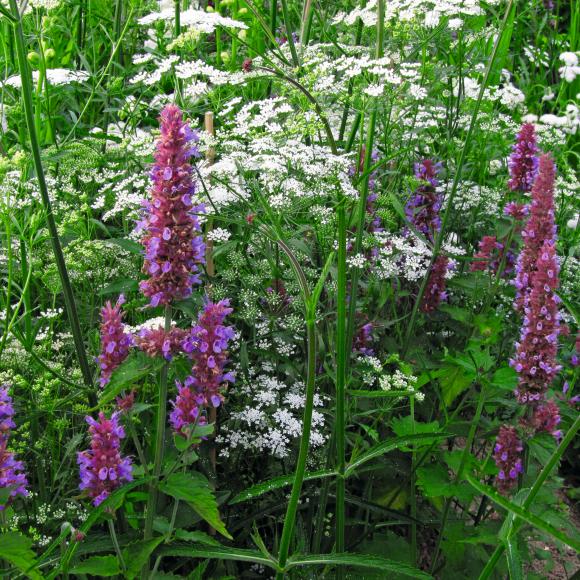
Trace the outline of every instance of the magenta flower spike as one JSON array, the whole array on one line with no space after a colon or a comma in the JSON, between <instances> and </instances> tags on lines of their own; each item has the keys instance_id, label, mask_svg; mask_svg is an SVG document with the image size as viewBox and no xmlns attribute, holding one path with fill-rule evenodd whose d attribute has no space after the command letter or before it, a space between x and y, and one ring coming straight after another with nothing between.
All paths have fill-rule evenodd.
<instances>
[{"instance_id":1,"label":"magenta flower spike","mask_svg":"<svg viewBox=\"0 0 580 580\"><path fill-rule=\"evenodd\" d=\"M229 341L235 337L234 329L223 324L227 315L233 311L227 299L214 303L207 300L198 318L197 325L192 328L190 333L183 343L183 350L191 356L193 363L191 375L182 383L177 382L178 396L172 403L173 409L170 414L170 422L175 432L183 434L186 427L191 424L199 423L200 413L204 407L218 407L223 399L222 390L225 383L235 381L232 373L224 371L229 359L227 350Z\"/></svg>"},{"instance_id":2,"label":"magenta flower spike","mask_svg":"<svg viewBox=\"0 0 580 580\"><path fill-rule=\"evenodd\" d=\"M435 163L430 159L426 159L421 162L415 164L415 177L422 182L409 199L406 205L405 210L406 216L416 229L424 235L428 240L433 241L435 236L435 232L440 230L441 223L439 213L442 204L441 197L437 194L436 189L438 182L437 176L441 168L441 163Z\"/></svg>"},{"instance_id":3,"label":"magenta flower spike","mask_svg":"<svg viewBox=\"0 0 580 580\"><path fill-rule=\"evenodd\" d=\"M150 357L162 356L169 361L176 355L182 352L182 344L188 335L188 331L175 326L173 326L167 333L161 325L156 328L145 328L140 330L138 334L134 336L134 341L137 347Z\"/></svg>"},{"instance_id":4,"label":"magenta flower spike","mask_svg":"<svg viewBox=\"0 0 580 580\"><path fill-rule=\"evenodd\" d=\"M540 157L538 174L532 188L532 200L529 213L530 217L522 233L524 245L516 263L516 277L514 283L517 290L516 303L516 309L523 312L533 281L533 275L535 271L539 253L545 241L556 242L556 228L554 214L554 201L555 165L550 155L543 155Z\"/></svg>"},{"instance_id":5,"label":"magenta flower spike","mask_svg":"<svg viewBox=\"0 0 580 580\"><path fill-rule=\"evenodd\" d=\"M198 136L183 119L181 110L175 105L167 105L160 115L161 135L156 145L155 162L150 174L152 179L151 200L144 203L144 217L138 227L146 230L142 240L145 250L144 273L149 276L139 284L144 295L149 298L151 306L166 305L189 296L193 285L200 283L200 265L205 263L205 247L197 214L204 213L204 205L192 206L196 188L190 158L200 155L197 149Z\"/></svg>"},{"instance_id":6,"label":"magenta flower spike","mask_svg":"<svg viewBox=\"0 0 580 580\"><path fill-rule=\"evenodd\" d=\"M109 420L101 411L97 421L88 415L85 419L89 425L89 432L91 436L91 448L77 454L77 462L79 466L81 482L79 488L87 493L92 500L93 505L98 506L114 491L125 482L133 481L131 459L122 457L120 451L120 440L125 437L124 429L119 423L119 412L114 412Z\"/></svg>"},{"instance_id":7,"label":"magenta flower spike","mask_svg":"<svg viewBox=\"0 0 580 580\"><path fill-rule=\"evenodd\" d=\"M562 432L559 428L559 426L561 419L558 406L554 400L549 400L539 405L534 409L534 413L531 420L531 424L536 432L547 432L559 440L562 436Z\"/></svg>"},{"instance_id":8,"label":"magenta flower spike","mask_svg":"<svg viewBox=\"0 0 580 580\"><path fill-rule=\"evenodd\" d=\"M516 346L516 353L510 364L518 374L518 385L515 394L520 403L533 405L543 399L546 392L561 368L557 363L558 337L560 330L560 316L558 306L560 301L556 293L559 282L559 265L554 243L547 239L540 250L532 285L524 312L524 319L520 339Z\"/></svg>"},{"instance_id":9,"label":"magenta flower spike","mask_svg":"<svg viewBox=\"0 0 580 580\"><path fill-rule=\"evenodd\" d=\"M15 454L7 449L8 442L11 430L15 427L15 423L13 422L14 410L12 403L12 399L8 393L8 389L6 386L0 387L0 489L10 489L8 499L5 504L0 504L0 511L3 511L11 500L17 496L21 496L25 497L29 495L27 488L28 483L23 464L21 461L16 460Z\"/></svg>"},{"instance_id":10,"label":"magenta flower spike","mask_svg":"<svg viewBox=\"0 0 580 580\"><path fill-rule=\"evenodd\" d=\"M125 300L124 296L120 295L114 307L109 300L101 310L101 326L100 330L101 340L101 353L97 359L99 363L101 371L100 380L100 386L103 387L107 385L114 369L118 367L127 357L132 342L130 334L125 332L121 307Z\"/></svg>"},{"instance_id":11,"label":"magenta flower spike","mask_svg":"<svg viewBox=\"0 0 580 580\"><path fill-rule=\"evenodd\" d=\"M496 481L497 486L500 491L504 493L510 490L516 484L519 473L523 473L522 454L523 446L518 436L515 428L511 426L501 426L497 437L493 456L499 471Z\"/></svg>"},{"instance_id":12,"label":"magenta flower spike","mask_svg":"<svg viewBox=\"0 0 580 580\"><path fill-rule=\"evenodd\" d=\"M530 123L524 123L517 135L517 141L512 147L512 152L508 161L508 165L510 176L508 183L509 188L513 191L530 192L535 178L538 171L538 149L537 145L534 125Z\"/></svg>"}]
</instances>

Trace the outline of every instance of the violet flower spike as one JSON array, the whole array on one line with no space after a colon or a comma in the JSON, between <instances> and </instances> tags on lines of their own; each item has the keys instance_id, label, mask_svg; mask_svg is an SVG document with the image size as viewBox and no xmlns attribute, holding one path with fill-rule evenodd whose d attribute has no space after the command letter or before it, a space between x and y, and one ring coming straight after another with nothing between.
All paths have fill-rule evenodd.
<instances>
[{"instance_id":1,"label":"violet flower spike","mask_svg":"<svg viewBox=\"0 0 580 580\"><path fill-rule=\"evenodd\" d=\"M538 149L537 145L534 125L530 123L524 123L517 135L517 141L512 147L512 152L508 161L508 166L510 175L510 179L508 183L509 188L513 191L530 192L538 171Z\"/></svg>"},{"instance_id":2,"label":"violet flower spike","mask_svg":"<svg viewBox=\"0 0 580 580\"><path fill-rule=\"evenodd\" d=\"M6 507L15 497L20 496L25 497L29 495L27 488L28 484L27 478L24 472L24 464L20 461L16 460L15 454L7 449L9 439L11 430L16 427L12 418L14 415L14 409L12 403L12 399L8 393L8 389L6 386L0 387L0 489L10 489L8 498L4 504L0 504L0 511L3 511Z\"/></svg>"},{"instance_id":3,"label":"violet flower spike","mask_svg":"<svg viewBox=\"0 0 580 580\"><path fill-rule=\"evenodd\" d=\"M559 265L554 244L547 239L541 248L531 289L524 312L524 319L519 342L516 345L516 353L510 364L518 374L518 384L515 394L520 403L534 405L542 400L561 367L557 362L558 340L560 328L559 298L556 293L559 283Z\"/></svg>"},{"instance_id":4,"label":"violet flower spike","mask_svg":"<svg viewBox=\"0 0 580 580\"><path fill-rule=\"evenodd\" d=\"M192 285L200 283L200 265L205 263L205 247L197 214L205 213L204 205L192 206L192 200L196 191L196 184L193 177L193 169L189 162L190 158L200 156L196 144L200 138L182 118L182 111L175 105L167 105L160 114L161 136L157 142L154 165L150 173L153 184L151 191L151 201L145 203L143 218L139 225L146 231L141 241L145 250L144 273L149 277L140 283L140 288L144 295L150 299L150 306L166 305L188 297L192 292Z\"/></svg>"},{"instance_id":5,"label":"violet flower spike","mask_svg":"<svg viewBox=\"0 0 580 580\"><path fill-rule=\"evenodd\" d=\"M497 437L493 456L499 471L496 481L498 489L503 493L507 492L516 484L519 474L523 472L522 454L523 446L518 436L515 428L511 426L501 426Z\"/></svg>"},{"instance_id":6,"label":"violet flower spike","mask_svg":"<svg viewBox=\"0 0 580 580\"><path fill-rule=\"evenodd\" d=\"M207 300L195 326L191 330L190 334L183 342L183 350L190 355L193 365L191 375L182 383L177 382L178 394L176 400L172 401L173 409L170 414L170 422L175 432L183 434L188 425L199 423L200 414L205 407L218 407L223 400L222 390L226 382L234 382L234 375L224 370L229 361L228 354L228 344L235 337L234 328L223 325L226 316L234 310L229 307L229 300L225 299L215 303Z\"/></svg>"},{"instance_id":7,"label":"violet flower spike","mask_svg":"<svg viewBox=\"0 0 580 580\"><path fill-rule=\"evenodd\" d=\"M130 334L126 333L122 322L123 314L121 307L125 300L124 296L121 293L114 307L109 300L101 310L101 326L100 330L101 340L101 353L97 359L101 369L100 380L100 386L103 387L107 385L110 380L113 371L125 360L129 353L129 349L132 342Z\"/></svg>"},{"instance_id":8,"label":"violet flower spike","mask_svg":"<svg viewBox=\"0 0 580 580\"><path fill-rule=\"evenodd\" d=\"M516 263L516 277L514 282L517 292L515 306L522 313L527 303L527 298L533 284L533 277L541 248L545 241L555 243L557 230L554 215L554 190L556 167L550 155L541 155L539 163L539 171L532 188L532 200L529 213L530 217L522 233L524 245Z\"/></svg>"},{"instance_id":9,"label":"violet flower spike","mask_svg":"<svg viewBox=\"0 0 580 580\"><path fill-rule=\"evenodd\" d=\"M120 451L120 442L125 436L124 428L119 424L119 412L114 412L109 420L104 413L100 411L98 421L89 416L85 418L89 426L89 432L91 436L91 448L77 454L77 462L79 466L81 482L79 488L87 493L92 500L93 505L98 506L114 491L126 482L132 481L132 466L130 457L122 457Z\"/></svg>"}]
</instances>

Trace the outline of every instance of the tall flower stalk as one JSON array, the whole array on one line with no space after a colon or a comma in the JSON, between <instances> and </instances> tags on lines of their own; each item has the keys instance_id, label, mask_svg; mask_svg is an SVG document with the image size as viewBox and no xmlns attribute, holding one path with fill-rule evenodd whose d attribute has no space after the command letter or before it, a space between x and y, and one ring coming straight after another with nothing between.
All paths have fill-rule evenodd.
<instances>
[{"instance_id":1,"label":"tall flower stalk","mask_svg":"<svg viewBox=\"0 0 580 580\"><path fill-rule=\"evenodd\" d=\"M148 277L140 283L140 288L144 295L150 299L150 306L165 305L164 331L168 336L171 330L171 306L174 301L186 298L191 295L193 286L200 283L200 265L205 263L205 247L197 214L204 213L203 205L194 206L193 201L196 190L190 158L199 156L197 146L198 136L183 119L183 115L178 106L170 104L165 107L160 116L161 135L156 145L155 162L150 174L152 182L151 199L144 202L144 215L138 227L145 231L142 240L145 250L144 272ZM149 490L144 535L145 539L151 538L157 505L157 485L163 463L168 391L168 362L165 363L160 375L154 455L153 478Z\"/></svg>"}]
</instances>

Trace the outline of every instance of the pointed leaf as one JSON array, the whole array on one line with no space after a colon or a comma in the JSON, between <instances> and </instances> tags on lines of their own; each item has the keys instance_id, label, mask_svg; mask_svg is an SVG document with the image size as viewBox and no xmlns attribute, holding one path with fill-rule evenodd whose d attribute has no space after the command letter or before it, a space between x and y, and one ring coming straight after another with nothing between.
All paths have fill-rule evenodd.
<instances>
[{"instance_id":1,"label":"pointed leaf","mask_svg":"<svg viewBox=\"0 0 580 580\"><path fill-rule=\"evenodd\" d=\"M151 555L157 546L164 540L164 536L160 536L149 540L142 540L128 545L123 551L123 558L127 566L126 577L130 580L132 580L140 574L142 569L147 563Z\"/></svg>"},{"instance_id":2,"label":"pointed leaf","mask_svg":"<svg viewBox=\"0 0 580 580\"><path fill-rule=\"evenodd\" d=\"M161 483L160 488L163 493L188 503L196 513L206 521L216 530L228 539L232 539L220 517L217 502L206 478L199 473L174 473Z\"/></svg>"},{"instance_id":3,"label":"pointed leaf","mask_svg":"<svg viewBox=\"0 0 580 580\"><path fill-rule=\"evenodd\" d=\"M147 375L161 368L165 362L163 359L149 357L143 353L139 352L135 352L130 355L113 373L110 381L101 395L99 402L98 409L111 401L123 391Z\"/></svg>"},{"instance_id":4,"label":"pointed leaf","mask_svg":"<svg viewBox=\"0 0 580 580\"><path fill-rule=\"evenodd\" d=\"M359 456L347 466L345 473L347 477L362 465L375 458L383 455L389 452L416 442L432 442L449 437L450 433L442 433L432 432L430 433L422 433L414 435L409 435L388 440L381 443L373 447L366 452Z\"/></svg>"},{"instance_id":5,"label":"pointed leaf","mask_svg":"<svg viewBox=\"0 0 580 580\"><path fill-rule=\"evenodd\" d=\"M368 554L342 553L336 553L332 554L308 555L296 555L290 558L288 563L287 570L298 566L313 565L319 564L326 565L353 566L359 568L372 568L399 575L415 578L427 579L432 578L429 574L399 561L390 560L379 556Z\"/></svg>"},{"instance_id":6,"label":"pointed leaf","mask_svg":"<svg viewBox=\"0 0 580 580\"><path fill-rule=\"evenodd\" d=\"M294 475L288 475L284 476L279 476L253 486L240 493L229 502L230 505L243 502L260 496L264 494L293 484L295 477ZM304 477L304 481L329 477L336 475L336 472L332 470L322 470L314 472L307 472Z\"/></svg>"},{"instance_id":7,"label":"pointed leaf","mask_svg":"<svg viewBox=\"0 0 580 580\"><path fill-rule=\"evenodd\" d=\"M479 492L489 497L493 502L527 522L538 529L550 535L576 550L580 552L580 541L575 538L571 538L550 524L546 522L528 510L515 504L504 497L494 489L478 481L470 474L466 474L467 481Z\"/></svg>"},{"instance_id":8,"label":"pointed leaf","mask_svg":"<svg viewBox=\"0 0 580 580\"><path fill-rule=\"evenodd\" d=\"M33 541L27 537L15 532L10 532L0 535L0 559L5 560L14 566L28 577L34 580L43 578L37 571L32 569L35 565L36 554L31 549Z\"/></svg>"},{"instance_id":9,"label":"pointed leaf","mask_svg":"<svg viewBox=\"0 0 580 580\"><path fill-rule=\"evenodd\" d=\"M277 563L265 557L262 553L256 550L226 547L202 546L176 546L172 545L170 546L161 548L159 553L164 556L188 557L192 558L211 559L237 561L257 563L278 570Z\"/></svg>"},{"instance_id":10,"label":"pointed leaf","mask_svg":"<svg viewBox=\"0 0 580 580\"><path fill-rule=\"evenodd\" d=\"M79 563L72 568L70 572L73 574L89 574L104 577L109 577L117 575L121 573L117 559L115 556L110 555L106 556L97 556L89 558Z\"/></svg>"}]
</instances>

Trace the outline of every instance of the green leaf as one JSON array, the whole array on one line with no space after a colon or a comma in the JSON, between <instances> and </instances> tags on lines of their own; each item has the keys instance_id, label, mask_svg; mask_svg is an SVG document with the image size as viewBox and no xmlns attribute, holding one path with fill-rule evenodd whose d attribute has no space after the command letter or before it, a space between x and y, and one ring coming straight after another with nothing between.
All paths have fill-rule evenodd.
<instances>
[{"instance_id":1,"label":"green leaf","mask_svg":"<svg viewBox=\"0 0 580 580\"><path fill-rule=\"evenodd\" d=\"M109 239L108 242L110 242L133 254L141 256L143 253L143 249L142 245L132 240L125 238L116 238L114 239Z\"/></svg>"},{"instance_id":2,"label":"green leaf","mask_svg":"<svg viewBox=\"0 0 580 580\"><path fill-rule=\"evenodd\" d=\"M101 408L106 404L110 402L124 390L132 386L138 381L149 374L161 368L165 362L163 359L149 357L143 353L139 352L133 352L113 373L110 381L101 395L97 409Z\"/></svg>"},{"instance_id":3,"label":"green leaf","mask_svg":"<svg viewBox=\"0 0 580 580\"><path fill-rule=\"evenodd\" d=\"M73 574L89 574L104 577L109 577L117 575L121 573L116 556L109 555L107 556L97 556L89 558L79 563L72 568L70 572Z\"/></svg>"},{"instance_id":4,"label":"green leaf","mask_svg":"<svg viewBox=\"0 0 580 580\"><path fill-rule=\"evenodd\" d=\"M416 442L431 442L446 438L451 435L447 433L440 433L432 432L430 433L421 433L414 435L409 435L385 441L373 447L366 452L360 455L347 466L345 473L347 477L362 465L375 458L384 455L384 454Z\"/></svg>"},{"instance_id":5,"label":"green leaf","mask_svg":"<svg viewBox=\"0 0 580 580\"><path fill-rule=\"evenodd\" d=\"M255 550L225 547L203 546L178 546L172 545L160 549L160 555L166 556L226 560L257 563L278 570L277 562L265 557L261 552Z\"/></svg>"},{"instance_id":6,"label":"green leaf","mask_svg":"<svg viewBox=\"0 0 580 580\"><path fill-rule=\"evenodd\" d=\"M0 14L4 16L12 23L16 23L17 19L13 16L9 10L0 4Z\"/></svg>"},{"instance_id":7,"label":"green leaf","mask_svg":"<svg viewBox=\"0 0 580 580\"><path fill-rule=\"evenodd\" d=\"M440 424L436 421L425 423L415 420L409 415L401 418L396 418L392 420L390 426L398 437L403 437L408 435L412 435L426 433L438 433L440 429Z\"/></svg>"},{"instance_id":8,"label":"green leaf","mask_svg":"<svg viewBox=\"0 0 580 580\"><path fill-rule=\"evenodd\" d=\"M123 558L127 566L126 577L130 580L132 580L140 574L142 569L147 563L151 555L158 545L164 540L164 536L160 536L149 540L143 540L129 544L123 551Z\"/></svg>"},{"instance_id":9,"label":"green leaf","mask_svg":"<svg viewBox=\"0 0 580 580\"><path fill-rule=\"evenodd\" d=\"M473 378L473 375L467 373L460 367L448 365L444 365L439 371L434 372L432 376L439 379L445 405L450 406L457 397L463 392L471 386Z\"/></svg>"},{"instance_id":10,"label":"green leaf","mask_svg":"<svg viewBox=\"0 0 580 580\"><path fill-rule=\"evenodd\" d=\"M264 494L293 484L295 477L294 475L276 477L264 482L255 485L243 491L229 501L229 505L240 503L263 495ZM321 470L314 472L307 472L304 477L304 481L335 476L336 472L332 470Z\"/></svg>"},{"instance_id":11,"label":"green leaf","mask_svg":"<svg viewBox=\"0 0 580 580\"><path fill-rule=\"evenodd\" d=\"M164 481L160 485L160 489L166 494L183 501L187 502L198 515L211 525L214 529L228 539L232 539L220 517L217 502L206 478L200 473L195 472L193 473L176 473L172 474Z\"/></svg>"},{"instance_id":12,"label":"green leaf","mask_svg":"<svg viewBox=\"0 0 580 580\"><path fill-rule=\"evenodd\" d=\"M550 535L576 550L580 552L580 541L569 537L553 526L532 513L528 510L515 504L504 497L494 489L481 483L470 474L466 474L467 481L479 492L487 496L495 503L501 507L514 514L523 520L542 531Z\"/></svg>"},{"instance_id":13,"label":"green leaf","mask_svg":"<svg viewBox=\"0 0 580 580\"><path fill-rule=\"evenodd\" d=\"M424 572L402 562L391 560L378 556L367 554L341 553L336 553L332 554L308 555L296 555L291 557L288 562L287 570L299 566L307 566L319 564L324 565L354 566L360 568L371 568L409 577L425 579L432 578L432 576Z\"/></svg>"},{"instance_id":14,"label":"green leaf","mask_svg":"<svg viewBox=\"0 0 580 580\"><path fill-rule=\"evenodd\" d=\"M506 554L510 579L511 580L523 580L523 573L522 560L517 545L517 536L510 536L505 540Z\"/></svg>"},{"instance_id":15,"label":"green leaf","mask_svg":"<svg viewBox=\"0 0 580 580\"><path fill-rule=\"evenodd\" d=\"M138 288L138 282L133 279L124 278L113 281L109 284L99 292L99 295L104 296L104 295L113 294L127 293L136 291Z\"/></svg>"},{"instance_id":16,"label":"green leaf","mask_svg":"<svg viewBox=\"0 0 580 580\"><path fill-rule=\"evenodd\" d=\"M28 577L34 580L42 578L42 575L33 569L36 563L36 554L31 550L32 543L31 539L16 532L9 532L0 535L0 559L5 560L14 566Z\"/></svg>"},{"instance_id":17,"label":"green leaf","mask_svg":"<svg viewBox=\"0 0 580 580\"><path fill-rule=\"evenodd\" d=\"M518 380L517 373L513 368L507 366L499 369L494 373L491 383L491 385L497 387L501 389L512 391L516 388Z\"/></svg>"}]
</instances>

